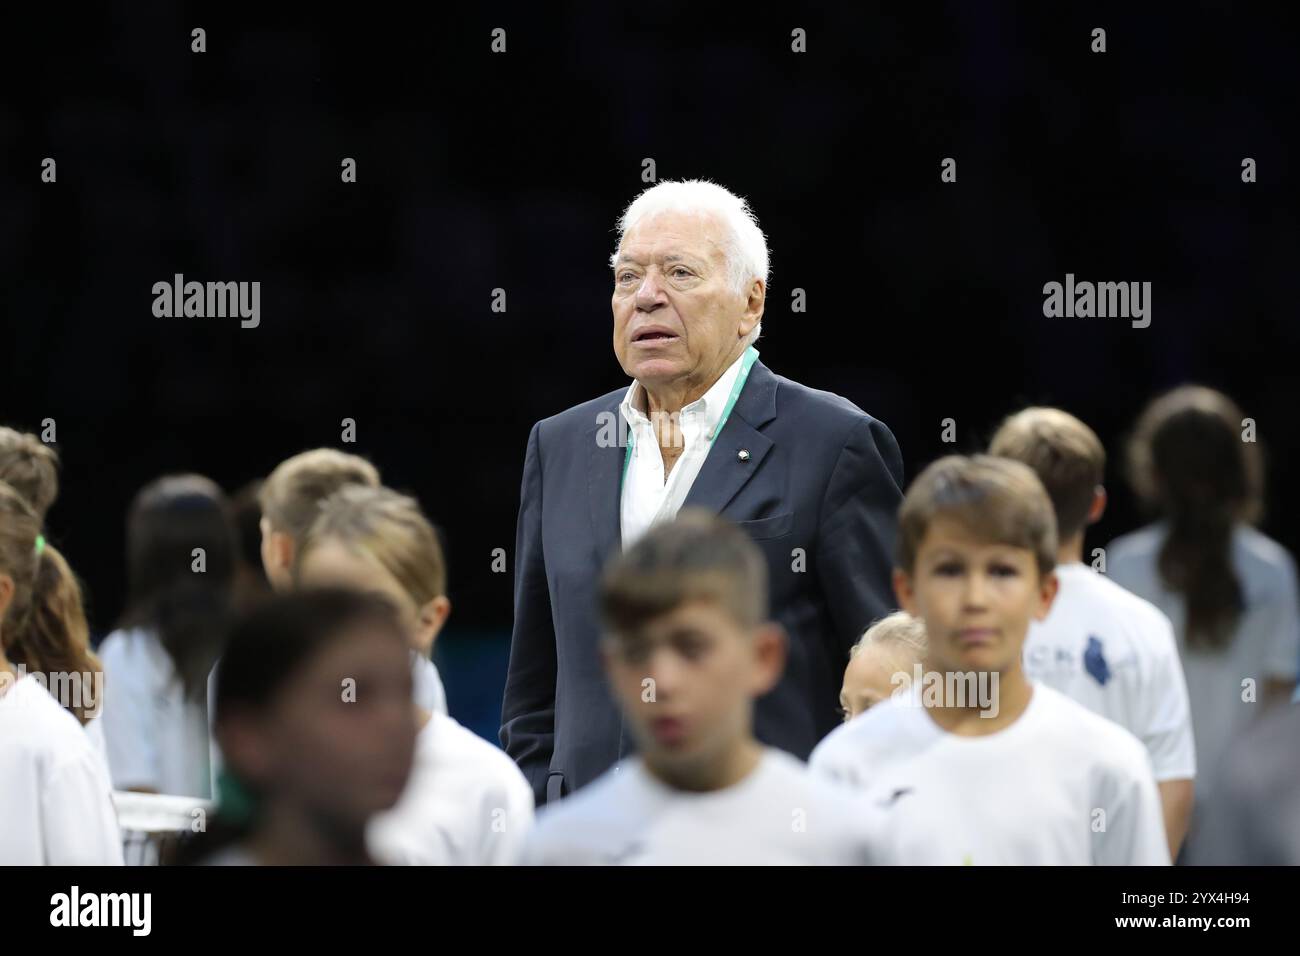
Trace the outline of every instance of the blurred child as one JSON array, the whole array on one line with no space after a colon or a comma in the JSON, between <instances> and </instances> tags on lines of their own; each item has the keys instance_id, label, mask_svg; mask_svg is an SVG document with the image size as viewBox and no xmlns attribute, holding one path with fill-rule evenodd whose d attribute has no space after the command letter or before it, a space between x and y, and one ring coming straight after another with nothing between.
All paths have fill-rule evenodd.
<instances>
[{"instance_id":1,"label":"blurred child","mask_svg":"<svg viewBox=\"0 0 1300 956\"><path fill-rule=\"evenodd\" d=\"M1300 645L1300 616L1295 561L1282 546L1250 526L1261 512L1263 475L1258 444L1243 439L1243 413L1225 395L1204 387L1184 386L1157 399L1141 413L1129 446L1130 480L1146 506L1160 517L1156 522L1115 540L1107 548L1107 572L1114 581L1156 605L1171 619L1189 689L1198 765L1206 782L1213 782L1232 740L1263 707L1286 701L1295 683Z\"/></svg>"},{"instance_id":2,"label":"blurred child","mask_svg":"<svg viewBox=\"0 0 1300 956\"><path fill-rule=\"evenodd\" d=\"M992 440L989 453L1021 461L1033 469L1051 498L1058 528L1057 574L1060 588L1046 619L1031 622L1022 660L1028 678L1040 681L1132 732L1147 748L1158 784L1171 854L1176 857L1190 822L1196 762L1188 693L1171 622L1159 609L1083 564L1085 527L1099 520L1107 502L1103 486L1105 451L1095 433L1077 418L1055 408L1028 408L1004 421Z\"/></svg>"},{"instance_id":3,"label":"blurred child","mask_svg":"<svg viewBox=\"0 0 1300 956\"><path fill-rule=\"evenodd\" d=\"M518 768L499 748L466 729L448 715L417 706L420 729L414 771L399 805L371 822L371 845L376 857L392 863L485 865L515 862L533 818L533 794ZM317 518L300 540L293 578L302 587L344 586L386 598L396 607L414 653L426 658L452 607L446 595L446 563L436 532L413 499L385 488L353 487L344 488L323 502Z\"/></svg>"},{"instance_id":4,"label":"blurred child","mask_svg":"<svg viewBox=\"0 0 1300 956\"><path fill-rule=\"evenodd\" d=\"M924 624L905 611L898 611L876 622L850 650L850 661L846 668L840 693L841 710L846 721L859 715L912 683L915 666L923 659L926 649Z\"/></svg>"},{"instance_id":5,"label":"blurred child","mask_svg":"<svg viewBox=\"0 0 1300 956\"><path fill-rule=\"evenodd\" d=\"M56 450L35 435L0 426L0 480L8 484L24 498L35 514L43 533L48 512L58 497L59 489L59 458ZM102 717L102 700L84 720L84 729L105 761L108 757ZM80 609L80 595L77 601L78 612L84 622L84 614ZM84 628L87 642L89 638L88 628ZM75 575L69 578L75 584Z\"/></svg>"},{"instance_id":6,"label":"blurred child","mask_svg":"<svg viewBox=\"0 0 1300 956\"><path fill-rule=\"evenodd\" d=\"M235 626L216 679L216 732L225 760L225 786L214 825L186 851L208 865L353 865L373 862L365 840L367 821L399 800L411 768L416 731L406 633L388 601L349 590L325 589L277 596L254 608Z\"/></svg>"},{"instance_id":7,"label":"blurred child","mask_svg":"<svg viewBox=\"0 0 1300 956\"><path fill-rule=\"evenodd\" d=\"M847 791L813 777L797 758L758 743L752 732L753 701L776 684L785 662L786 642L781 626L767 620L766 564L756 545L739 528L707 512L685 508L675 521L655 526L609 564L602 585L601 612L605 634L600 651L615 696L640 751L577 792L542 810L524 859L530 864L666 864L860 864L872 861L871 811Z\"/></svg>"},{"instance_id":8,"label":"blurred child","mask_svg":"<svg viewBox=\"0 0 1300 956\"><path fill-rule=\"evenodd\" d=\"M207 798L211 795L207 681L229 626L236 541L226 499L220 488L206 477L191 474L161 477L142 488L131 505L127 525L128 599L119 627L99 645L106 673L107 697L104 718L111 771L116 788Z\"/></svg>"},{"instance_id":9,"label":"blurred child","mask_svg":"<svg viewBox=\"0 0 1300 956\"><path fill-rule=\"evenodd\" d=\"M298 454L281 463L264 482L259 497L261 507L262 557L268 579L274 589L281 591L292 588L292 576L302 539L318 514L321 503L337 491L352 486L375 488L381 485L377 468L365 459L330 448L319 448ZM427 709L447 714L445 691L436 667L426 654L413 657L416 701Z\"/></svg>"},{"instance_id":10,"label":"blurred child","mask_svg":"<svg viewBox=\"0 0 1300 956\"><path fill-rule=\"evenodd\" d=\"M121 865L123 853L107 768L78 722L85 717L85 702L75 698L94 683L99 664L89 650L77 583L59 552L40 535L40 519L21 494L0 481L0 862L12 865ZM71 696L60 702L49 689Z\"/></svg>"},{"instance_id":11,"label":"blurred child","mask_svg":"<svg viewBox=\"0 0 1300 956\"><path fill-rule=\"evenodd\" d=\"M922 682L834 730L811 754L812 769L859 787L885 816L885 859L898 864L1168 864L1170 860L1154 779L1144 747L1128 732L1045 685L1027 680L1020 663L1029 621L1045 617L1055 596L1056 529L1052 506L1040 482L1026 465L1000 458L948 456L928 466L912 484L901 507L895 589L903 608L923 620L928 642Z\"/></svg>"}]
</instances>

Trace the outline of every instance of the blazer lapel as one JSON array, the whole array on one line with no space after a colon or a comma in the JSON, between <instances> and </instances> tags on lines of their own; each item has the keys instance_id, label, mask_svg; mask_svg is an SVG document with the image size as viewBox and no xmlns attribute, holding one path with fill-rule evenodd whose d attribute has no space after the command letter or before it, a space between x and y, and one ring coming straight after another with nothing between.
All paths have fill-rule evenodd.
<instances>
[{"instance_id":1,"label":"blazer lapel","mask_svg":"<svg viewBox=\"0 0 1300 956\"><path fill-rule=\"evenodd\" d=\"M715 440L682 507L702 507L719 514L723 511L755 473L773 446L773 442L758 430L776 416L777 377L760 361L756 361L729 418Z\"/></svg>"},{"instance_id":2,"label":"blazer lapel","mask_svg":"<svg viewBox=\"0 0 1300 956\"><path fill-rule=\"evenodd\" d=\"M588 438L589 457L588 478L588 493L592 525L598 561L602 562L621 547L621 516L620 499L622 470L626 452L627 428L618 409L623 397L620 392L601 413Z\"/></svg>"}]
</instances>

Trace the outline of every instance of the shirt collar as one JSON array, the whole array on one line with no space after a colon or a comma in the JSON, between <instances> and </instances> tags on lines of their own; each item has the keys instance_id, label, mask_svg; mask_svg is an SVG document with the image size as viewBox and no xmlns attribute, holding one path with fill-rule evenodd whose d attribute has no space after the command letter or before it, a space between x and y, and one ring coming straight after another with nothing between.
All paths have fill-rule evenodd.
<instances>
[{"instance_id":1,"label":"shirt collar","mask_svg":"<svg viewBox=\"0 0 1300 956\"><path fill-rule=\"evenodd\" d=\"M706 436L710 436L720 420L731 391L739 374L745 353L743 353L730 365L701 398L685 406L682 410L683 415L694 417L696 412L703 411L704 415L703 421ZM620 405L620 411L624 420L632 427L650 424L649 417L637 406L644 400L644 390L638 381L633 379Z\"/></svg>"}]
</instances>

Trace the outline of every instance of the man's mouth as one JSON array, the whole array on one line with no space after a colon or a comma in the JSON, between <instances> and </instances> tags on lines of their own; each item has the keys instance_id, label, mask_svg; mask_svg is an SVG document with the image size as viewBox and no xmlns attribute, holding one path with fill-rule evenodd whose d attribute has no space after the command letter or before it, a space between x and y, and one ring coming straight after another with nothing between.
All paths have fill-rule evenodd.
<instances>
[{"instance_id":1,"label":"man's mouth","mask_svg":"<svg viewBox=\"0 0 1300 956\"><path fill-rule=\"evenodd\" d=\"M633 344L654 346L676 341L678 336L666 329L652 328L639 331L632 338Z\"/></svg>"}]
</instances>

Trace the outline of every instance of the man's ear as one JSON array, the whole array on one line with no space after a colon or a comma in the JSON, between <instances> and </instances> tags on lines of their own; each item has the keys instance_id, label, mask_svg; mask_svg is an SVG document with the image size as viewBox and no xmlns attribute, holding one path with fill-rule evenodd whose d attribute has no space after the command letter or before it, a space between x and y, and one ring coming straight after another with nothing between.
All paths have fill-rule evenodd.
<instances>
[{"instance_id":1,"label":"man's ear","mask_svg":"<svg viewBox=\"0 0 1300 956\"><path fill-rule=\"evenodd\" d=\"M755 680L752 689L755 697L761 696L769 691L778 683L785 668L788 652L788 637L782 625L775 621L770 621L758 626L752 638L756 667Z\"/></svg>"},{"instance_id":2,"label":"man's ear","mask_svg":"<svg viewBox=\"0 0 1300 956\"><path fill-rule=\"evenodd\" d=\"M765 286L763 280L755 278L751 283L745 295L746 299L746 307L739 324L738 329L739 336L743 338L749 335L761 320L765 309Z\"/></svg>"},{"instance_id":3,"label":"man's ear","mask_svg":"<svg viewBox=\"0 0 1300 956\"><path fill-rule=\"evenodd\" d=\"M451 611L451 601L444 595L439 595L428 602L419 610L416 637L416 648L427 656L430 652Z\"/></svg>"},{"instance_id":4,"label":"man's ear","mask_svg":"<svg viewBox=\"0 0 1300 956\"><path fill-rule=\"evenodd\" d=\"M901 568L895 567L892 573L894 591L899 603L899 607L915 617L920 617L916 607L915 594L910 575Z\"/></svg>"}]
</instances>

